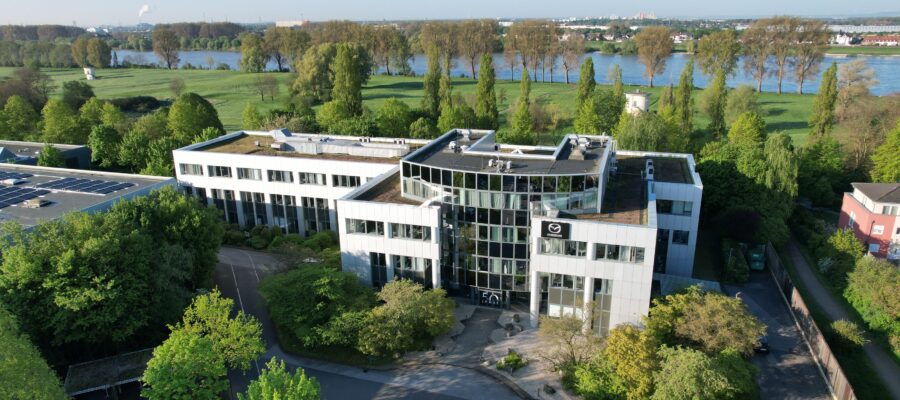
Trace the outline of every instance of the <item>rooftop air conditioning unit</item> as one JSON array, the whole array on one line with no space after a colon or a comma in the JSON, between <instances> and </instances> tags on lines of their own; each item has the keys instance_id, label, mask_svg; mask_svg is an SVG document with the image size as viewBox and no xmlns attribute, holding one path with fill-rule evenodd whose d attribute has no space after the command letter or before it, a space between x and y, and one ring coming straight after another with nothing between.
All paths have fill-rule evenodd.
<instances>
[{"instance_id":1,"label":"rooftop air conditioning unit","mask_svg":"<svg viewBox=\"0 0 900 400\"><path fill-rule=\"evenodd\" d=\"M16 185L27 182L24 179L14 178L10 178L2 181L3 185Z\"/></svg>"},{"instance_id":2,"label":"rooftop air conditioning unit","mask_svg":"<svg viewBox=\"0 0 900 400\"><path fill-rule=\"evenodd\" d=\"M496 160L492 159L489 159L488 162L488 167L493 167L494 165L494 161Z\"/></svg>"},{"instance_id":3,"label":"rooftop air conditioning unit","mask_svg":"<svg viewBox=\"0 0 900 400\"><path fill-rule=\"evenodd\" d=\"M509 171L512 169L512 163L511 161L507 161L506 164L506 170Z\"/></svg>"},{"instance_id":4,"label":"rooftop air conditioning unit","mask_svg":"<svg viewBox=\"0 0 900 400\"><path fill-rule=\"evenodd\" d=\"M51 202L47 200L38 198L34 198L32 199L26 200L23 204L24 209L25 208L40 208L50 204Z\"/></svg>"},{"instance_id":5,"label":"rooftop air conditioning unit","mask_svg":"<svg viewBox=\"0 0 900 400\"><path fill-rule=\"evenodd\" d=\"M456 142L457 141L451 141L449 144L449 148L452 149L456 150L458 146Z\"/></svg>"}]
</instances>

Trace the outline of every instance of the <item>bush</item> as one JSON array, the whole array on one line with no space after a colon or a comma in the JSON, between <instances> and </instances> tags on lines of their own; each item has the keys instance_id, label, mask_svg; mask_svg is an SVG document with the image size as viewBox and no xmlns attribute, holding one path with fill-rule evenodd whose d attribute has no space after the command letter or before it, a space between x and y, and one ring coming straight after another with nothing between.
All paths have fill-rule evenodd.
<instances>
[{"instance_id":1,"label":"bush","mask_svg":"<svg viewBox=\"0 0 900 400\"><path fill-rule=\"evenodd\" d=\"M124 112L129 112L148 113L159 108L161 105L160 101L153 97L149 96L133 96L135 97L118 98L109 100L109 102Z\"/></svg>"},{"instance_id":2,"label":"bush","mask_svg":"<svg viewBox=\"0 0 900 400\"><path fill-rule=\"evenodd\" d=\"M528 361L520 356L515 350L509 349L507 355L503 358L497 361L496 368L500 370L505 370L510 374L515 371L528 365Z\"/></svg>"},{"instance_id":3,"label":"bush","mask_svg":"<svg viewBox=\"0 0 900 400\"><path fill-rule=\"evenodd\" d=\"M847 274L852 270L854 265L863 255L865 250L862 244L856 237L851 229L846 229L837 231L828 238L819 254L820 260L825 259L831 259L825 272L830 282L835 286L842 289L846 285Z\"/></svg>"},{"instance_id":4,"label":"bush","mask_svg":"<svg viewBox=\"0 0 900 400\"><path fill-rule=\"evenodd\" d=\"M722 249L723 253L722 258L724 261L723 280L727 283L743 283L749 280L750 271L749 266L744 255L742 246L729 239L723 239L722 244Z\"/></svg>"},{"instance_id":5,"label":"bush","mask_svg":"<svg viewBox=\"0 0 900 400\"><path fill-rule=\"evenodd\" d=\"M830 327L837 339L839 344L848 348L853 348L862 346L868 343L863 331L856 323L843 319L842 319L831 322Z\"/></svg>"},{"instance_id":6,"label":"bush","mask_svg":"<svg viewBox=\"0 0 900 400\"><path fill-rule=\"evenodd\" d=\"M860 259L852 272L848 275L847 286L844 295L848 301L859 313L869 328L886 336L894 352L900 356L900 311L900 271L888 261L876 259L873 257L867 256Z\"/></svg>"}]
</instances>

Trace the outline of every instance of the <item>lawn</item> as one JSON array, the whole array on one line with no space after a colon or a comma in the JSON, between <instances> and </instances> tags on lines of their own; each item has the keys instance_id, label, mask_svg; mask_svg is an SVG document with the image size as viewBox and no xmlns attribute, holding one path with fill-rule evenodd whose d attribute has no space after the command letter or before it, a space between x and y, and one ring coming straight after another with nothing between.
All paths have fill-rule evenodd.
<instances>
[{"instance_id":1,"label":"lawn","mask_svg":"<svg viewBox=\"0 0 900 400\"><path fill-rule=\"evenodd\" d=\"M107 69L97 71L99 79L89 82L99 98L112 98L145 95L153 96L161 99L171 99L173 95L169 88L170 81L177 77L183 79L186 84L186 90L195 92L207 98L217 108L221 119L227 130L240 130L242 110L247 102L255 102L260 110L265 111L279 106L289 98L290 74L270 73L277 76L281 83L280 93L274 101L267 99L263 102L254 91L254 83L259 75L231 71L137 69ZM814 96L809 95L762 93L759 100L766 113L765 118L771 131L782 131L791 135L796 144L803 144L808 131L807 120ZM419 106L422 95L422 79L418 77L400 77L378 75L372 76L362 92L366 106L373 110L378 110L387 98L397 98L415 107ZM559 111L560 123L554 132L542 134L539 141L545 144L555 144L561 135L572 131L572 121L574 114L575 86L561 83L537 83L532 83L532 100L547 104L555 104ZM515 101L519 91L519 82L498 79L496 86L501 114L501 127L506 125L505 116L510 104ZM59 86L68 80L84 79L81 69L44 69ZM454 93L473 101L475 92L475 80L458 78L453 81ZM635 86L628 86L627 90L639 89L653 93L654 105L661 89ZM695 116L694 125L698 128L704 128L709 121L698 112ZM0 68L0 78L7 76L12 72L13 68ZM694 95L699 97L699 89Z\"/></svg>"},{"instance_id":2,"label":"lawn","mask_svg":"<svg viewBox=\"0 0 900 400\"><path fill-rule=\"evenodd\" d=\"M900 55L900 46L832 46L826 52L827 54L842 55Z\"/></svg>"}]
</instances>

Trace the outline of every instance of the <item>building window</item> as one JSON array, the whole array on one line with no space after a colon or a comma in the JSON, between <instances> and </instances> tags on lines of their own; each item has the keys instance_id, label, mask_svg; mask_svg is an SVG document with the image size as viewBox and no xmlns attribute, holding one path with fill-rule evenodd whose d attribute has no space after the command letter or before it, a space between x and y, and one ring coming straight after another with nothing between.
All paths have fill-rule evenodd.
<instances>
[{"instance_id":1,"label":"building window","mask_svg":"<svg viewBox=\"0 0 900 400\"><path fill-rule=\"evenodd\" d=\"M382 287L388 282L387 275L387 256L383 253L370 252L370 260L372 284L377 287Z\"/></svg>"},{"instance_id":2,"label":"building window","mask_svg":"<svg viewBox=\"0 0 900 400\"><path fill-rule=\"evenodd\" d=\"M672 243L674 244L687 245L689 242L689 232L680 230L673 230L672 239Z\"/></svg>"},{"instance_id":3,"label":"building window","mask_svg":"<svg viewBox=\"0 0 900 400\"><path fill-rule=\"evenodd\" d=\"M608 335L610 318L612 298L612 280L602 279L594 279L594 288L593 299L594 303L593 316L593 330L603 336Z\"/></svg>"},{"instance_id":4,"label":"building window","mask_svg":"<svg viewBox=\"0 0 900 400\"><path fill-rule=\"evenodd\" d=\"M208 167L209 177L226 177L230 178L232 175L231 168L226 166L216 166L210 165Z\"/></svg>"},{"instance_id":5,"label":"building window","mask_svg":"<svg viewBox=\"0 0 900 400\"><path fill-rule=\"evenodd\" d=\"M237 168L237 178L240 180L250 180L261 181L262 179L261 170L253 168Z\"/></svg>"},{"instance_id":6,"label":"building window","mask_svg":"<svg viewBox=\"0 0 900 400\"><path fill-rule=\"evenodd\" d=\"M358 187L360 184L360 177L356 176L338 175L332 175L333 181L332 185L335 187Z\"/></svg>"},{"instance_id":7,"label":"building window","mask_svg":"<svg viewBox=\"0 0 900 400\"><path fill-rule=\"evenodd\" d=\"M354 219L347 219L346 224L347 234L363 234L383 236L384 234L384 223L379 221L374 221Z\"/></svg>"},{"instance_id":8,"label":"building window","mask_svg":"<svg viewBox=\"0 0 900 400\"><path fill-rule=\"evenodd\" d=\"M183 175L193 175L202 176L203 172L202 165L196 164L187 164L181 163L179 165L180 173Z\"/></svg>"},{"instance_id":9,"label":"building window","mask_svg":"<svg viewBox=\"0 0 900 400\"><path fill-rule=\"evenodd\" d=\"M226 222L238 224L239 222L237 216L236 206L233 191L229 190L216 189L212 189L213 201L216 208L223 212L223 216Z\"/></svg>"},{"instance_id":10,"label":"building window","mask_svg":"<svg viewBox=\"0 0 900 400\"><path fill-rule=\"evenodd\" d=\"M268 182L278 182L293 183L293 173L289 171L272 170L267 171Z\"/></svg>"},{"instance_id":11,"label":"building window","mask_svg":"<svg viewBox=\"0 0 900 400\"><path fill-rule=\"evenodd\" d=\"M244 226L251 227L258 225L268 225L267 211L266 208L265 197L263 193L245 192L241 191L240 194L240 199L242 206Z\"/></svg>"},{"instance_id":12,"label":"building window","mask_svg":"<svg viewBox=\"0 0 900 400\"><path fill-rule=\"evenodd\" d=\"M880 244L876 243L871 243L873 244L869 244L868 248L868 252L871 253L878 253L880 249Z\"/></svg>"},{"instance_id":13,"label":"building window","mask_svg":"<svg viewBox=\"0 0 900 400\"><path fill-rule=\"evenodd\" d=\"M390 237L393 238L410 239L426 241L431 241L431 228L426 226L392 223L390 225Z\"/></svg>"},{"instance_id":14,"label":"building window","mask_svg":"<svg viewBox=\"0 0 900 400\"><path fill-rule=\"evenodd\" d=\"M194 188L197 199L205 206L208 206L206 191L204 188L196 187Z\"/></svg>"},{"instance_id":15,"label":"building window","mask_svg":"<svg viewBox=\"0 0 900 400\"><path fill-rule=\"evenodd\" d=\"M896 206L883 206L882 210L882 214L885 215L893 215L898 214L898 209L900 209L900 207Z\"/></svg>"},{"instance_id":16,"label":"building window","mask_svg":"<svg viewBox=\"0 0 900 400\"><path fill-rule=\"evenodd\" d=\"M645 248L641 247L627 246L596 243L594 260L605 260L626 262L635 263L644 263Z\"/></svg>"},{"instance_id":17,"label":"building window","mask_svg":"<svg viewBox=\"0 0 900 400\"><path fill-rule=\"evenodd\" d=\"M692 211L693 203L688 201L659 200L656 200L657 208L657 212L663 214L667 214L687 216L692 216Z\"/></svg>"},{"instance_id":18,"label":"building window","mask_svg":"<svg viewBox=\"0 0 900 400\"><path fill-rule=\"evenodd\" d=\"M280 227L287 233L300 233L299 228L299 223L297 213L295 196L285 195L270 194L273 213L273 221L275 225Z\"/></svg>"},{"instance_id":19,"label":"building window","mask_svg":"<svg viewBox=\"0 0 900 400\"><path fill-rule=\"evenodd\" d=\"M393 271L395 279L408 279L421 284L427 287L431 287L431 280L430 280L432 265L432 260L418 257L402 256L392 256L393 260Z\"/></svg>"},{"instance_id":20,"label":"building window","mask_svg":"<svg viewBox=\"0 0 900 400\"><path fill-rule=\"evenodd\" d=\"M583 257L587 255L587 246L586 242L568 240L551 238L540 238L540 254L546 254L559 255Z\"/></svg>"},{"instance_id":21,"label":"building window","mask_svg":"<svg viewBox=\"0 0 900 400\"><path fill-rule=\"evenodd\" d=\"M548 297L548 315L552 317L575 316L579 318L583 318L584 299L584 278L580 276L575 276L560 274L550 274Z\"/></svg>"},{"instance_id":22,"label":"building window","mask_svg":"<svg viewBox=\"0 0 900 400\"><path fill-rule=\"evenodd\" d=\"M872 230L872 234L875 235L882 235L884 232L884 225L874 225Z\"/></svg>"},{"instance_id":23,"label":"building window","mask_svg":"<svg viewBox=\"0 0 900 400\"><path fill-rule=\"evenodd\" d=\"M328 201L327 199L319 198L303 197L301 199L302 203L305 228L307 234L326 230L330 230L330 221Z\"/></svg>"},{"instance_id":24,"label":"building window","mask_svg":"<svg viewBox=\"0 0 900 400\"><path fill-rule=\"evenodd\" d=\"M298 180L299 184L312 185L326 185L325 174L316 173L300 172L298 174Z\"/></svg>"},{"instance_id":25,"label":"building window","mask_svg":"<svg viewBox=\"0 0 900 400\"><path fill-rule=\"evenodd\" d=\"M855 221L856 217L855 212L851 211L849 215L848 223L848 227L851 228L853 228L855 224Z\"/></svg>"}]
</instances>

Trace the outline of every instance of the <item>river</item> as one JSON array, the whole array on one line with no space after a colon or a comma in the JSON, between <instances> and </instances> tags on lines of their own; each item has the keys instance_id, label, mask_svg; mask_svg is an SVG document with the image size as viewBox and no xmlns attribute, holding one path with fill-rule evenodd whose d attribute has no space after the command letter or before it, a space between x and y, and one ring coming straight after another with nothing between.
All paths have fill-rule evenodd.
<instances>
[{"instance_id":1,"label":"river","mask_svg":"<svg viewBox=\"0 0 900 400\"><path fill-rule=\"evenodd\" d=\"M804 93L815 93L818 88L820 76L832 61L839 65L860 58L865 59L869 67L873 69L878 82L872 89L872 94L885 95L900 92L900 56L852 56L826 55L816 76L805 81L803 87ZM617 64L622 68L624 83L635 85L646 85L647 80L643 75L644 67L635 55L609 55L595 52L588 55L593 58L597 82L610 83L606 76L611 65ZM184 51L179 54L182 65L188 63L206 68L207 59L210 55L216 64L223 63L236 70L239 65L240 53L234 52L204 51ZM655 77L654 84L659 86L677 83L681 71L691 56L684 53L673 53L667 61L665 71ZM120 62L127 60L134 63L142 64L157 63L159 59L151 52L140 52L128 50L117 50L117 56ZM728 85L732 87L743 84L755 85L755 80L741 69L741 62L735 74L728 78ZM501 54L495 54L494 59L497 76L501 79L510 79L510 70ZM409 63L417 76L425 73L427 63L424 55L415 55ZM451 70L452 76L471 75L468 63L461 59L455 59ZM789 72L782 85L782 90L789 93L796 92L797 85ZM705 87L709 78L695 68L694 86ZM768 92L776 92L776 82L774 77L768 77L763 81L762 90ZM552 77L554 82L565 82L565 74L560 61ZM576 81L579 73L577 69L570 72L570 80ZM520 65L516 65L515 76L517 80L521 72ZM276 64L270 60L267 69L276 70ZM544 78L549 82L551 77L548 69Z\"/></svg>"}]
</instances>

